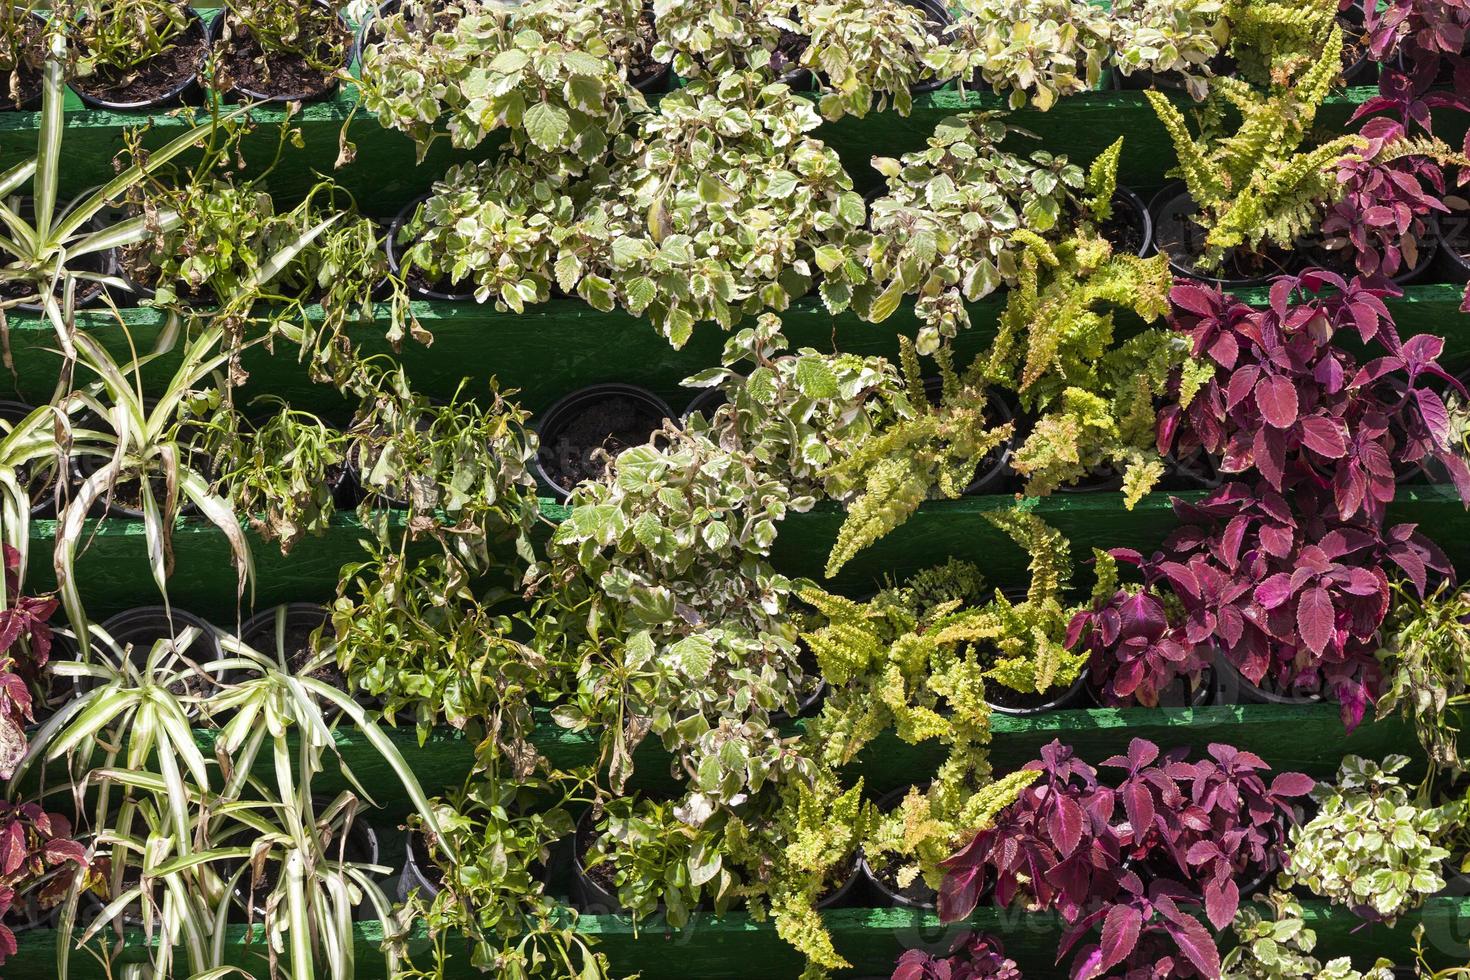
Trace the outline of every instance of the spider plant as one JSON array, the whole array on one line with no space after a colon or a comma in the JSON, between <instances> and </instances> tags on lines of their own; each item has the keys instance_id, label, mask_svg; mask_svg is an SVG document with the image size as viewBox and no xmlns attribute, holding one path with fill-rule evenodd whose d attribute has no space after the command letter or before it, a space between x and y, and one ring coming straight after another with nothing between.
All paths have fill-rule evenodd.
<instances>
[{"instance_id":1,"label":"spider plant","mask_svg":"<svg viewBox=\"0 0 1470 980\"><path fill-rule=\"evenodd\" d=\"M28 564L30 516L35 502L32 483L40 470L50 467L58 474L64 471L66 455L70 446L95 442L96 432L73 427L73 416L79 409L79 398L69 394L56 403L39 407L14 424L0 419L0 537L19 554L18 579L24 583ZM66 482L58 477L56 486L64 491ZM0 604L7 600L0 582Z\"/></svg>"},{"instance_id":2,"label":"spider plant","mask_svg":"<svg viewBox=\"0 0 1470 980\"><path fill-rule=\"evenodd\" d=\"M126 285L114 275L75 268L75 259L141 241L159 227L169 228L178 222L178 214L165 210L153 215L136 215L96 229L93 223L106 208L117 203L151 171L204 140L214 127L231 123L250 109L244 105L205 124L188 128L176 138L120 172L107 183L60 208L58 198L63 149L66 48L60 23L55 19L47 30L42 102L36 154L0 174L0 283L23 283L31 292L0 302L0 326L5 310L25 302L38 302L56 330L69 365L73 352L75 298L79 282L98 281L117 287ZM32 218L23 217L15 197L29 183L31 187Z\"/></svg>"},{"instance_id":3,"label":"spider plant","mask_svg":"<svg viewBox=\"0 0 1470 980\"><path fill-rule=\"evenodd\" d=\"M391 740L350 697L311 676L334 652L328 647L293 675L284 654L285 612L278 612L274 655L263 654L229 635L219 638L227 657L201 667L186 656L199 630L185 627L172 644L156 643L141 664L131 661L106 632L93 626L97 662L56 664L60 676L89 679L92 685L43 726L17 770L17 779L36 761L68 762L79 797L88 784L97 788L94 827L111 860L109 900L76 941L89 944L129 909L140 909L144 928L165 938L151 948L153 975L171 976L173 948L182 947L189 967L178 974L222 976L229 913L267 862L281 872L262 904L272 950L287 950L285 975L302 980L320 975L345 980L353 975L352 909L365 900L388 922L392 905L372 878L386 869L347 862L339 845L367 794L337 751L325 706L367 739L400 782L426 828L439 836L439 823L414 774ZM311 782L331 755L352 788L320 807ZM67 977L77 896L74 888L61 924L68 937L58 944L58 976ZM207 759L189 717L197 708L200 724L213 724L214 759ZM178 694L180 678L202 674L214 676L202 694ZM137 871L137 883L124 883L130 868Z\"/></svg>"},{"instance_id":4,"label":"spider plant","mask_svg":"<svg viewBox=\"0 0 1470 980\"><path fill-rule=\"evenodd\" d=\"M84 635L88 626L75 573L76 552L84 537L84 520L99 500L108 499L119 482L136 480L151 572L161 592L167 595L167 579L172 570L171 536L182 496L225 534L238 575L239 596L253 577L253 561L244 530L228 501L212 490L210 476L202 469L202 458L190 450L181 418L192 403L213 394L199 389L213 373L235 356L219 326L209 326L185 345L180 364L161 397L155 403L144 398L140 370L160 353L136 356L125 366L91 335L80 331L74 337L78 363L97 379L76 393L83 407L107 426L96 441L76 447L74 454L97 466L80 482L59 517L54 557L59 592L74 629ZM155 484L162 482L162 500Z\"/></svg>"}]
</instances>

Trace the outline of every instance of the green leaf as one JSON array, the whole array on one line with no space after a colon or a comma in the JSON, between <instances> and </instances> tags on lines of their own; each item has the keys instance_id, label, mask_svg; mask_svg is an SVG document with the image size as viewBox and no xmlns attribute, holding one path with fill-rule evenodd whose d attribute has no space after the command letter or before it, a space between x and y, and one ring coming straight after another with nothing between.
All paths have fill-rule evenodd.
<instances>
[{"instance_id":1,"label":"green leaf","mask_svg":"<svg viewBox=\"0 0 1470 980\"><path fill-rule=\"evenodd\" d=\"M796 373L797 386L805 396L814 399L835 398L838 394L838 379L824 359L816 357L803 357L797 362Z\"/></svg>"},{"instance_id":2,"label":"green leaf","mask_svg":"<svg viewBox=\"0 0 1470 980\"><path fill-rule=\"evenodd\" d=\"M536 146L550 153L566 148L570 131L570 120L567 111L561 107L539 102L527 110L523 118L523 126L527 134Z\"/></svg>"},{"instance_id":3,"label":"green leaf","mask_svg":"<svg viewBox=\"0 0 1470 980\"><path fill-rule=\"evenodd\" d=\"M669 653L677 662L682 670L691 680L698 681L704 679L709 673L713 665L714 649L710 641L704 635L695 635L681 639L670 648Z\"/></svg>"}]
</instances>

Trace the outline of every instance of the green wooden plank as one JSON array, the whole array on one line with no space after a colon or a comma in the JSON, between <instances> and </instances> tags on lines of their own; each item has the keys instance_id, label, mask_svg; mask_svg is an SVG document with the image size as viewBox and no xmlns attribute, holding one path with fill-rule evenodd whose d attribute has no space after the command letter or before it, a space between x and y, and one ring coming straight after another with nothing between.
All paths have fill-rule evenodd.
<instances>
[{"instance_id":1,"label":"green wooden plank","mask_svg":"<svg viewBox=\"0 0 1470 980\"><path fill-rule=\"evenodd\" d=\"M1319 779L1334 776L1342 756L1353 754L1378 758L1392 752L1417 752L1413 733L1398 717L1363 724L1345 733L1336 704L1298 704L1294 705L1229 705L1189 709L1159 708L1098 708L1055 711L1032 717L992 714L991 764L997 773L1012 772L1039 757L1040 749L1055 739L1074 746L1082 758L1094 764L1126 750L1132 738L1143 738L1165 747L1188 747L1200 758L1211 743L1222 742L1258 753L1277 771L1300 771ZM421 745L412 724L385 731L428 792L461 784L472 767L479 734L446 728L433 729ZM930 777L946 757L943 747L933 742L910 746L889 732L877 738L846 770L851 779L862 777L868 790L877 795ZM345 725L335 731L336 750L342 762L368 790L387 787L376 801L394 821L411 809L392 771L358 729ZM557 726L542 710L531 742L553 767L566 769L597 764L599 744L597 733L568 731ZM671 775L668 754L655 739L648 739L636 750L632 789L660 796L677 792L681 783ZM317 780L319 790L331 793L351 787L340 768L331 765ZM202 748L212 753L218 732L200 729L195 734ZM801 719L782 728L785 736L798 735L807 723Z\"/></svg>"},{"instance_id":2,"label":"green wooden plank","mask_svg":"<svg viewBox=\"0 0 1470 980\"><path fill-rule=\"evenodd\" d=\"M728 335L713 324L702 325L683 349L675 350L643 320L620 311L602 314L576 299L554 299L517 314L474 303L414 302L412 312L435 339L429 346L406 342L397 356L418 391L446 399L465 381L470 393L482 392L492 376L520 393L516 400L533 413L543 411L561 396L588 385L605 382L634 383L650 388L680 413L696 392L679 386L682 379L717 363ZM801 299L781 315L792 346L896 357L898 335L913 335L917 326L910 300L882 324L868 324L849 312L834 317L815 299ZM244 388L245 398L264 393L286 398L295 408L318 412L331 421L344 424L354 408L335 387L312 383L294 348L279 344L273 353L260 345L248 350L242 363L250 378ZM1470 366L1470 319L1458 312L1465 288L1457 284L1410 286L1403 297L1387 303L1402 335L1430 332L1446 338L1445 364L1456 371ZM12 315L7 319L13 371L0 370L0 396L38 404L52 395L60 363L53 328L33 316ZM118 357L127 359L131 345L147 350L165 321L159 310L130 308L117 311L86 311L78 322ZM955 343L961 365L992 340L1005 295L997 294L969 306L973 325ZM351 333L364 354L390 353L381 323L356 326ZM178 363L176 355L152 361L144 372L145 388L162 387ZM1265 303L1265 290L1242 292L1247 302Z\"/></svg>"},{"instance_id":3,"label":"green wooden plank","mask_svg":"<svg viewBox=\"0 0 1470 980\"><path fill-rule=\"evenodd\" d=\"M269 187L280 202L298 199L318 181L318 174L332 173L370 212L386 218L421 193L454 162L491 156L499 140L492 139L471 151L453 150L446 140L436 140L422 164L417 161L415 145L405 136L382 128L374 115L358 109L356 88L346 85L333 98L305 105L290 121L303 137L304 146L287 148L269 178ZM1044 114L1029 106L1012 114L1016 123L1042 137L1037 144L1085 163L1123 134L1128 137L1120 167L1121 182L1144 191L1158 188L1175 155L1166 135L1140 91L1100 91L1068 97ZM922 147L938 121L956 111L1006 110L1006 100L987 91L961 93L950 88L917 96L908 118L887 110L823 125L816 133L837 151L860 188L881 182L869 165L872 154L895 155ZM68 167L62 176L62 194L74 194L93 184L123 147L123 131L148 122L153 128L144 145L160 145L197 115L191 110L150 113L119 113L81 108L66 112ZM33 152L40 113L0 111L0 169ZM259 124L242 145L248 170L274 160L283 109L262 107L252 115ZM1318 114L1318 126L1328 130L1341 129L1354 109L1377 91L1366 87L1345 90L1331 97ZM356 162L338 170L339 136L357 147ZM1445 123L1447 140L1466 123L1461 120Z\"/></svg>"},{"instance_id":4,"label":"green wooden plank","mask_svg":"<svg viewBox=\"0 0 1470 980\"><path fill-rule=\"evenodd\" d=\"M257 572L256 593L236 605L236 577L224 537L200 518L179 518L173 543L176 569L169 587L173 603L222 623L284 601L325 601L333 595L340 565L361 558L362 529L354 516L341 517L324 536L304 539L288 556L251 533ZM1027 555L986 520L986 513L1012 505L1014 497L995 495L925 503L907 523L858 556L829 586L856 596L952 556L974 561L996 586L1023 585L1027 580ZM1157 547L1175 524L1167 493L1148 494L1132 511L1125 511L1116 492L1082 494L1058 493L1037 502L1034 511L1070 538L1076 555L1087 556L1093 547L1131 547L1147 552ZM90 520L76 572L93 616L159 601L148 568L142 523L119 518ZM1470 567L1470 517L1450 486L1402 487L1389 512L1389 520L1417 523L1441 545L1458 567ZM818 578L844 515L840 507L822 503L808 513L788 517L773 552L773 563L786 574ZM33 521L30 587L44 591L55 586L49 559L54 540L54 521ZM546 517L559 521L566 510L543 500Z\"/></svg>"},{"instance_id":5,"label":"green wooden plank","mask_svg":"<svg viewBox=\"0 0 1470 980\"><path fill-rule=\"evenodd\" d=\"M619 973L640 972L644 980L788 980L801 972L801 958L778 936L771 921L756 921L742 911L719 916L699 916L677 933L649 920L636 927L623 916L581 916L577 931L594 939ZM1055 916L982 907L965 924L940 925L934 915L898 909L838 909L822 913L838 950L854 964L845 977L887 976L897 956L906 949L942 950L966 927L1002 935L1007 952L1030 978L1065 975L1055 964L1062 928ZM1465 961L1466 922L1470 922L1470 902L1458 895L1432 898L1416 914L1402 918L1395 928L1365 925L1350 913L1315 900L1304 902L1304 920L1318 935L1318 952L1324 958L1347 955L1363 970L1378 956L1408 960L1414 926L1422 923L1430 940L1425 944L1436 965ZM58 934L48 929L22 933L19 952L6 962L7 974L13 977L52 976ZM226 945L233 961L264 978L262 927L228 926ZM383 935L382 923L370 921L354 924L359 978L383 977L379 948ZM127 934L119 962L140 962L149 942L139 932ZM73 957L72 977L82 980L104 977L102 968L85 956ZM471 969L463 954L449 962L445 980L487 976ZM429 943L420 923L409 941L411 951L423 953Z\"/></svg>"}]
</instances>

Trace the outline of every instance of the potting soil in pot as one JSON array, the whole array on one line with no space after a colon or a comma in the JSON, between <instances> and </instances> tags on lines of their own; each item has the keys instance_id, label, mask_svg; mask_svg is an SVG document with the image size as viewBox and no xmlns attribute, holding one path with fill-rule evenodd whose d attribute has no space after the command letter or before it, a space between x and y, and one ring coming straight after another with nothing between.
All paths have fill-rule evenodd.
<instances>
[{"instance_id":1,"label":"potting soil in pot","mask_svg":"<svg viewBox=\"0 0 1470 980\"><path fill-rule=\"evenodd\" d=\"M569 489L582 481L599 477L604 470L605 462L598 450L614 456L625 449L644 444L664 420L648 404L630 397L613 395L594 402L574 412L542 446L540 451L542 466L557 485Z\"/></svg>"}]
</instances>

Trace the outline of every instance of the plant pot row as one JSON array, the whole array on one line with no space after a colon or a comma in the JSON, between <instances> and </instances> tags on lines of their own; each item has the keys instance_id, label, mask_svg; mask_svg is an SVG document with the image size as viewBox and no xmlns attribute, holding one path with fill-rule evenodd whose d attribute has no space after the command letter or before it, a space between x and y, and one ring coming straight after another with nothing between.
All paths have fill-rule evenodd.
<instances>
[{"instance_id":1,"label":"plant pot row","mask_svg":"<svg viewBox=\"0 0 1470 980\"><path fill-rule=\"evenodd\" d=\"M1356 272L1337 254L1316 239L1303 241L1293 251L1270 247L1255 251L1238 248L1227 254L1219 269L1203 270L1198 265L1205 248L1205 230L1194 220L1198 209L1182 181L1172 181L1155 196L1148 207L1153 219L1155 248L1167 256L1172 275L1223 289L1236 289L1266 286L1274 276L1293 273L1315 266L1351 277ZM1435 220L1432 215L1427 221L1432 235L1420 245L1415 265L1392 277L1392 282L1400 287L1424 280L1455 283L1470 281L1470 214L1460 212Z\"/></svg>"},{"instance_id":2,"label":"plant pot row","mask_svg":"<svg viewBox=\"0 0 1470 980\"><path fill-rule=\"evenodd\" d=\"M220 631L201 617L179 607L147 606L125 610L103 621L99 626L131 663L143 669L155 644L166 641L170 647L156 663L161 670L176 670L192 664L204 668L226 657L220 642ZM238 633L240 641L267 656L279 655L292 671L304 667L314 653L311 634L330 623L330 611L323 606L309 603L292 603L284 605L283 631L277 643L277 608L265 609L243 622ZM74 695L73 690L60 688L56 683L36 709L37 722L44 721ZM345 677L330 663L313 671L313 676L345 692L350 693ZM178 694L204 695L212 682L195 673ZM71 640L56 637L67 648L55 655L60 659L74 658L78 653ZM198 632L192 641L184 643L184 637L190 627Z\"/></svg>"},{"instance_id":3,"label":"plant pot row","mask_svg":"<svg viewBox=\"0 0 1470 980\"><path fill-rule=\"evenodd\" d=\"M476 301L475 290L462 281L458 283L451 280L429 282L421 271L409 265L405 267L404 257L414 242L404 240L403 231L418 210L433 195L425 194L409 202L390 223L385 241L386 257L392 274L404 280L411 294L422 300L469 303ZM1113 216L1099 230L1118 250L1142 256L1150 255L1154 246L1154 223L1148 207L1136 193L1125 187L1117 187L1113 199ZM869 206L886 192L881 185L869 191L864 200ZM814 280L811 295L816 296L820 282ZM553 294L563 298L567 297L553 286Z\"/></svg>"},{"instance_id":4,"label":"plant pot row","mask_svg":"<svg viewBox=\"0 0 1470 980\"><path fill-rule=\"evenodd\" d=\"M71 78L70 87L89 108L111 111L141 112L202 102L214 86L209 74L211 64L229 78L228 96L244 101L303 102L324 99L336 91L339 73L345 72L356 56L353 32L344 18L325 0L313 0L331 18L343 55L337 70L327 75L310 67L298 54L285 52L262 55L259 44L223 9L202 13L180 2L189 22L184 34L138 67L127 80L114 80L99 73ZM40 76L28 75L23 78L20 104L0 98L0 109L35 110L41 102ZM42 29L35 31L36 43L41 43ZM38 25L44 22L45 15L36 13Z\"/></svg>"}]
</instances>

